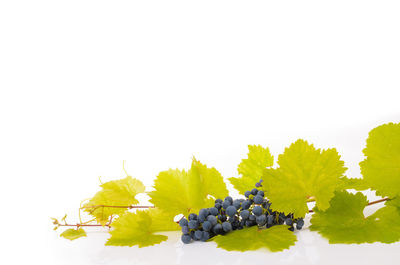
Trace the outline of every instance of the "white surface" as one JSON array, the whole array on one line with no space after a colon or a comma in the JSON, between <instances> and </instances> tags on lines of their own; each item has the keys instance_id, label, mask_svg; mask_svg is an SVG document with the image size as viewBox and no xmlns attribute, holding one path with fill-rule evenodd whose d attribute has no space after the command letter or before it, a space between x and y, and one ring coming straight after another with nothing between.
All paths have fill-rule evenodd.
<instances>
[{"instance_id":1,"label":"white surface","mask_svg":"<svg viewBox=\"0 0 400 265\"><path fill-rule=\"evenodd\" d=\"M287 264L397 264L400 257L399 244L343 245L330 245L316 234L306 231L299 232L299 242L289 251L273 254L264 252L230 253L215 248L213 243L182 246L173 234L167 243L144 249L103 247L106 234L90 233L88 238L70 242L60 239L50 224L49 217L61 217L68 212L71 223L76 219L76 210L81 200L91 196L98 190L98 175L107 180L123 177L121 161L126 158L128 173L141 179L149 188L159 171L171 168L188 168L192 155L211 166L215 166L226 177L235 176L237 163L245 156L247 144L260 144L270 147L274 155L281 153L286 145L298 138L305 138L319 147L337 147L348 167L348 176L358 177L363 146L369 130L383 122L399 122L400 22L399 1L250 1L92 1L0 1L0 161L2 220L1 242L5 243L0 259L5 264L205 264L253 264L260 261Z\"/></svg>"}]
</instances>

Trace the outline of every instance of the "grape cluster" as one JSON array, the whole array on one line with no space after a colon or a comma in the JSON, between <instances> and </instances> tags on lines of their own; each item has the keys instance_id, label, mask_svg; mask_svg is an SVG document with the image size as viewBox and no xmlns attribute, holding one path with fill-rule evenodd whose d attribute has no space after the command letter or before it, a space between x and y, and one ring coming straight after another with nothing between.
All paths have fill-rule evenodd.
<instances>
[{"instance_id":1,"label":"grape cluster","mask_svg":"<svg viewBox=\"0 0 400 265\"><path fill-rule=\"evenodd\" d=\"M294 218L292 214L285 215L284 213L274 211L270 208L271 204L264 196L264 192L255 188L250 191L245 192L246 199L237 199L233 200L230 196L226 197L223 202L221 199L216 199L214 207L201 209L198 214L192 213L187 218L182 218L179 222L183 233L181 237L182 242L189 243L193 240L198 241L206 241L214 236L227 234L233 230L238 230L256 225L261 228L269 228L275 225L280 225L285 224L289 226L289 231L294 231L295 225L298 230L302 229L305 221L301 218ZM260 188L262 180L255 185Z\"/></svg>"}]
</instances>

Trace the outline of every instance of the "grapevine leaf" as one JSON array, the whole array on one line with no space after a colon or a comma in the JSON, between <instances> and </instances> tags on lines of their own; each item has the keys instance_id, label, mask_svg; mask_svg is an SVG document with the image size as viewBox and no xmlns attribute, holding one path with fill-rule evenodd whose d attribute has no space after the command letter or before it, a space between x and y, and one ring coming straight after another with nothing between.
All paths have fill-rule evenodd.
<instances>
[{"instance_id":1,"label":"grapevine leaf","mask_svg":"<svg viewBox=\"0 0 400 265\"><path fill-rule=\"evenodd\" d=\"M340 184L337 189L338 190L350 189L354 189L359 191L366 190L370 188L368 184L363 180L365 179L355 178L351 178L343 177L339 180L341 180Z\"/></svg>"},{"instance_id":2,"label":"grapevine leaf","mask_svg":"<svg viewBox=\"0 0 400 265\"><path fill-rule=\"evenodd\" d=\"M174 219L175 215L163 211L157 208L153 209L149 209L148 212L152 220L152 224L151 226L153 231L157 232L158 231L179 231L181 230L180 226L176 223L175 224Z\"/></svg>"},{"instance_id":3,"label":"grapevine leaf","mask_svg":"<svg viewBox=\"0 0 400 265\"><path fill-rule=\"evenodd\" d=\"M160 227L160 224L153 225L152 218L149 209L144 211L136 211L136 213L127 213L115 220L111 225L114 229L110 232L111 236L106 243L106 245L121 246L132 246L137 245L139 248L153 245L158 244L164 241L168 238L167 236L154 234Z\"/></svg>"},{"instance_id":4,"label":"grapevine leaf","mask_svg":"<svg viewBox=\"0 0 400 265\"><path fill-rule=\"evenodd\" d=\"M136 195L145 191L145 187L142 182L130 176L126 177L127 178L107 182L101 185L102 190L96 193L94 197L87 203L83 207L87 213L88 212L96 218L98 222L104 225L108 220L111 215L121 215L127 211L127 208L95 207L100 205L123 206L128 206L133 205L138 203L138 200L134 198Z\"/></svg>"},{"instance_id":5,"label":"grapevine leaf","mask_svg":"<svg viewBox=\"0 0 400 265\"><path fill-rule=\"evenodd\" d=\"M370 131L366 146L363 152L366 157L366 159L360 163L361 168L361 172L364 177L365 181L369 184L371 188L377 190L376 194L379 195L393 197L400 196L400 123L397 124L389 123L377 127Z\"/></svg>"},{"instance_id":6,"label":"grapevine leaf","mask_svg":"<svg viewBox=\"0 0 400 265\"><path fill-rule=\"evenodd\" d=\"M292 232L288 230L288 226L284 225L279 225L266 229L260 229L256 226L235 231L231 233L227 236L218 236L213 239L217 244L219 248L222 248L229 251L241 251L256 250L260 248L266 248L273 252L282 251L282 250L290 248L290 246L294 245L297 240L296 235Z\"/></svg>"},{"instance_id":7,"label":"grapevine leaf","mask_svg":"<svg viewBox=\"0 0 400 265\"><path fill-rule=\"evenodd\" d=\"M254 187L255 183L261 179L264 169L273 165L273 157L270 153L269 148L264 148L259 145L249 145L248 148L249 150L247 159L242 159L242 160L238 167L238 173L242 176L238 178L229 178L229 180L235 188L243 195L246 191Z\"/></svg>"},{"instance_id":8,"label":"grapevine leaf","mask_svg":"<svg viewBox=\"0 0 400 265\"><path fill-rule=\"evenodd\" d=\"M155 206L165 212L175 215L183 213L195 212L202 208L212 206L215 200L209 196L216 198L223 198L228 195L228 191L221 175L215 168L208 168L195 159L193 159L190 171L180 170L170 170L161 172L157 177L154 187L155 191L149 192L150 200Z\"/></svg>"},{"instance_id":9,"label":"grapevine leaf","mask_svg":"<svg viewBox=\"0 0 400 265\"><path fill-rule=\"evenodd\" d=\"M378 241L384 243L391 243L400 240L400 215L396 208L391 206L386 206L380 209L370 216L365 217L363 211L368 202L366 196L359 192L354 194L343 191L341 192L336 192L335 196L331 201L331 207L324 211L316 209L311 221L310 230L319 232L320 234L329 239L329 243L370 243Z\"/></svg>"},{"instance_id":10,"label":"grapevine leaf","mask_svg":"<svg viewBox=\"0 0 400 265\"><path fill-rule=\"evenodd\" d=\"M334 196L334 192L340 184L340 179L345 171L344 162L340 160L340 157L335 149L320 150L309 144L303 140L297 140L279 156L278 160L279 168L275 169L265 169L263 178L264 180L263 185L272 204L272 209L282 212L289 213L293 213L298 217L303 217L308 212L307 199L311 197L315 198L316 204L320 209L324 210L328 208L330 199Z\"/></svg>"},{"instance_id":11,"label":"grapevine leaf","mask_svg":"<svg viewBox=\"0 0 400 265\"><path fill-rule=\"evenodd\" d=\"M60 233L60 237L63 237L72 241L73 240L77 239L81 237L86 237L87 235L84 229L80 228L78 229L69 229L65 230L61 235Z\"/></svg>"}]
</instances>

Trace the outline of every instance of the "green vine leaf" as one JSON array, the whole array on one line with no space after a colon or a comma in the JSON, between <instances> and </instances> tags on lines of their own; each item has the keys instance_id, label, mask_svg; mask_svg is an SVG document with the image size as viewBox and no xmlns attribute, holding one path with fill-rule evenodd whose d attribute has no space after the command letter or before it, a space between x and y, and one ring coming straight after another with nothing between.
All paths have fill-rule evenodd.
<instances>
[{"instance_id":1,"label":"green vine leaf","mask_svg":"<svg viewBox=\"0 0 400 265\"><path fill-rule=\"evenodd\" d=\"M155 232L177 230L179 226L172 220L168 219L161 221L162 217L165 217L165 214L155 209L151 209L143 211L140 210L135 213L127 213L115 220L111 225L114 229L110 232L111 236L106 243L106 245L121 246L133 246L137 245L139 248L153 245L161 243L163 241L167 240L168 237L163 235L154 234Z\"/></svg>"},{"instance_id":2,"label":"green vine leaf","mask_svg":"<svg viewBox=\"0 0 400 265\"><path fill-rule=\"evenodd\" d=\"M370 188L368 184L366 183L364 179L358 178L351 178L343 177L339 180L341 180L340 184L337 189L338 190L354 189L358 191L361 191L366 190Z\"/></svg>"},{"instance_id":3,"label":"green vine leaf","mask_svg":"<svg viewBox=\"0 0 400 265\"><path fill-rule=\"evenodd\" d=\"M377 195L393 197L400 196L400 123L397 124L389 123L377 127L370 131L366 147L363 152L366 157L366 159L360 163L361 172L364 177L365 181L369 184L371 188L376 190Z\"/></svg>"},{"instance_id":4,"label":"green vine leaf","mask_svg":"<svg viewBox=\"0 0 400 265\"><path fill-rule=\"evenodd\" d=\"M215 168L208 168L195 159L193 159L190 171L180 170L170 170L161 172L157 177L154 187L155 191L149 192L150 202L163 211L175 215L183 213L183 214L187 214L190 212L198 212L201 208L213 206L215 198L223 198L227 196L228 192L222 176Z\"/></svg>"},{"instance_id":5,"label":"green vine leaf","mask_svg":"<svg viewBox=\"0 0 400 265\"><path fill-rule=\"evenodd\" d=\"M233 232L226 236L218 236L212 239L214 241L217 243L218 247L230 251L240 251L242 252L250 250L256 250L262 248L266 248L273 252L282 251L282 250L290 248L290 246L294 245L297 240L296 235L292 232L288 230L288 226L284 225L279 225L266 229L260 229L256 227L245 228L241 230L237 230Z\"/></svg>"},{"instance_id":6,"label":"green vine leaf","mask_svg":"<svg viewBox=\"0 0 400 265\"><path fill-rule=\"evenodd\" d=\"M64 231L64 232L60 234L60 237L63 237L72 241L82 237L86 237L87 235L84 229L80 228L78 229L68 229Z\"/></svg>"},{"instance_id":7,"label":"green vine leaf","mask_svg":"<svg viewBox=\"0 0 400 265\"><path fill-rule=\"evenodd\" d=\"M231 177L229 180L235 188L237 190L243 195L246 191L254 187L255 183L261 179L263 172L265 168L273 166L273 157L270 152L268 148L264 148L260 145L249 145L248 148L249 150L247 159L242 159L242 160L238 167L238 173L242 176L238 178Z\"/></svg>"},{"instance_id":8,"label":"green vine leaf","mask_svg":"<svg viewBox=\"0 0 400 265\"><path fill-rule=\"evenodd\" d=\"M89 213L95 217L97 221L103 225L107 223L111 215L120 215L124 214L127 210L127 208L96 207L94 207L100 205L123 206L128 206L138 204L138 201L135 197L136 195L145 191L145 187L142 182L130 176L126 177L127 178L107 182L101 185L102 190L96 193L94 197L87 203L82 207L93 207L91 208L85 208L85 211Z\"/></svg>"},{"instance_id":9,"label":"green vine leaf","mask_svg":"<svg viewBox=\"0 0 400 265\"><path fill-rule=\"evenodd\" d=\"M396 207L386 206L380 209L368 217L364 216L363 211L368 202L366 196L359 192L356 194L351 194L345 191L340 192L336 192L335 196L331 201L331 207L324 211L316 209L312 217L311 222L310 230L317 231L323 236L329 239L329 243L370 243L374 242L391 243L400 240L400 214Z\"/></svg>"},{"instance_id":10,"label":"green vine leaf","mask_svg":"<svg viewBox=\"0 0 400 265\"><path fill-rule=\"evenodd\" d=\"M307 199L311 197L315 198L317 207L323 210L328 209L330 199L334 196L334 192L340 185L341 181L340 179L345 171L344 163L335 149L320 150L303 140L297 140L278 157L279 168L275 169L265 169L263 177L264 181L263 184L264 188L267 192L267 196L272 203L272 208L278 211L288 213L293 213L298 217L303 217L308 212Z\"/></svg>"}]
</instances>

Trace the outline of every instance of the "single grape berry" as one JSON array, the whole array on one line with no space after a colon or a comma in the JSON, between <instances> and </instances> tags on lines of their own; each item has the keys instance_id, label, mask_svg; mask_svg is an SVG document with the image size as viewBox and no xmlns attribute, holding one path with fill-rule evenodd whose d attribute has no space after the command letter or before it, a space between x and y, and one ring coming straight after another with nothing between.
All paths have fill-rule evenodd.
<instances>
[{"instance_id":1,"label":"single grape berry","mask_svg":"<svg viewBox=\"0 0 400 265\"><path fill-rule=\"evenodd\" d=\"M251 194L254 195L256 195L258 193L258 189L255 188L251 190Z\"/></svg>"},{"instance_id":2,"label":"single grape berry","mask_svg":"<svg viewBox=\"0 0 400 265\"><path fill-rule=\"evenodd\" d=\"M257 194L257 195L261 195L259 196L264 197L264 191L260 190L259 190Z\"/></svg>"},{"instance_id":3,"label":"single grape berry","mask_svg":"<svg viewBox=\"0 0 400 265\"><path fill-rule=\"evenodd\" d=\"M187 234L183 234L181 237L182 242L186 244L190 243L192 238L191 237L191 236Z\"/></svg>"},{"instance_id":4,"label":"single grape berry","mask_svg":"<svg viewBox=\"0 0 400 265\"><path fill-rule=\"evenodd\" d=\"M189 234L189 227L187 226L182 226L182 230L181 228L183 234Z\"/></svg>"},{"instance_id":5,"label":"single grape berry","mask_svg":"<svg viewBox=\"0 0 400 265\"><path fill-rule=\"evenodd\" d=\"M216 225L218 222L217 218L213 215L209 215L207 218L207 222L208 221L210 222L212 226Z\"/></svg>"},{"instance_id":6,"label":"single grape berry","mask_svg":"<svg viewBox=\"0 0 400 265\"><path fill-rule=\"evenodd\" d=\"M198 219L196 220L200 223L203 223L204 222L206 217L203 215L198 215Z\"/></svg>"},{"instance_id":7,"label":"single grape berry","mask_svg":"<svg viewBox=\"0 0 400 265\"><path fill-rule=\"evenodd\" d=\"M204 231L200 240L204 242L208 240L210 237L210 236L209 232Z\"/></svg>"},{"instance_id":8,"label":"single grape berry","mask_svg":"<svg viewBox=\"0 0 400 265\"><path fill-rule=\"evenodd\" d=\"M290 218L286 218L285 221L286 225L292 225L293 223L292 219Z\"/></svg>"},{"instance_id":9,"label":"single grape berry","mask_svg":"<svg viewBox=\"0 0 400 265\"><path fill-rule=\"evenodd\" d=\"M239 210L241 205L241 201L239 200L234 200L232 204L237 210Z\"/></svg>"},{"instance_id":10,"label":"single grape berry","mask_svg":"<svg viewBox=\"0 0 400 265\"><path fill-rule=\"evenodd\" d=\"M223 201L221 200L223 199L217 199L216 198L215 203L220 203L221 205Z\"/></svg>"},{"instance_id":11,"label":"single grape berry","mask_svg":"<svg viewBox=\"0 0 400 265\"><path fill-rule=\"evenodd\" d=\"M301 218L297 220L296 224L296 228L299 230L301 230L304 224L304 220Z\"/></svg>"},{"instance_id":12,"label":"single grape berry","mask_svg":"<svg viewBox=\"0 0 400 265\"><path fill-rule=\"evenodd\" d=\"M189 214L189 218L188 216L189 221L192 220L197 220L197 215L194 213Z\"/></svg>"},{"instance_id":13,"label":"single grape berry","mask_svg":"<svg viewBox=\"0 0 400 265\"><path fill-rule=\"evenodd\" d=\"M215 209L216 207L219 211L222 207L222 203L215 203Z\"/></svg>"},{"instance_id":14,"label":"single grape berry","mask_svg":"<svg viewBox=\"0 0 400 265\"><path fill-rule=\"evenodd\" d=\"M263 212L262 207L260 206L255 206L252 211L253 214L257 216L260 216Z\"/></svg>"},{"instance_id":15,"label":"single grape berry","mask_svg":"<svg viewBox=\"0 0 400 265\"><path fill-rule=\"evenodd\" d=\"M244 221L245 220L248 219L250 215L250 212L248 210L244 210L240 212L240 215Z\"/></svg>"},{"instance_id":16,"label":"single grape berry","mask_svg":"<svg viewBox=\"0 0 400 265\"><path fill-rule=\"evenodd\" d=\"M217 216L219 212L217 208L213 207L211 208L209 208L209 213L214 216Z\"/></svg>"},{"instance_id":17,"label":"single grape berry","mask_svg":"<svg viewBox=\"0 0 400 265\"><path fill-rule=\"evenodd\" d=\"M232 227L231 223L227 222L223 222L222 225L222 227L224 232L228 232L232 231Z\"/></svg>"},{"instance_id":18,"label":"single grape berry","mask_svg":"<svg viewBox=\"0 0 400 265\"><path fill-rule=\"evenodd\" d=\"M246 226L249 227L256 225L255 224L255 222L250 220L246 220L245 223Z\"/></svg>"},{"instance_id":19,"label":"single grape berry","mask_svg":"<svg viewBox=\"0 0 400 265\"><path fill-rule=\"evenodd\" d=\"M250 214L248 218L250 221L255 221L256 220L256 216L251 214Z\"/></svg>"},{"instance_id":20,"label":"single grape berry","mask_svg":"<svg viewBox=\"0 0 400 265\"><path fill-rule=\"evenodd\" d=\"M200 240L201 239L203 235L203 231L199 230L195 231L195 232L194 236L196 240Z\"/></svg>"},{"instance_id":21,"label":"single grape berry","mask_svg":"<svg viewBox=\"0 0 400 265\"><path fill-rule=\"evenodd\" d=\"M206 208L201 209L199 212L199 216L198 214L199 218L201 216L207 217L209 214L209 210Z\"/></svg>"},{"instance_id":22,"label":"single grape berry","mask_svg":"<svg viewBox=\"0 0 400 265\"><path fill-rule=\"evenodd\" d=\"M216 224L213 228L213 232L216 234L221 234L223 230L222 225L220 224Z\"/></svg>"},{"instance_id":23,"label":"single grape berry","mask_svg":"<svg viewBox=\"0 0 400 265\"><path fill-rule=\"evenodd\" d=\"M225 199L225 201L229 201L232 205L233 201L233 200L231 196L227 196Z\"/></svg>"},{"instance_id":24,"label":"single grape berry","mask_svg":"<svg viewBox=\"0 0 400 265\"><path fill-rule=\"evenodd\" d=\"M251 194L251 191L246 191L244 194L247 199Z\"/></svg>"},{"instance_id":25,"label":"single grape berry","mask_svg":"<svg viewBox=\"0 0 400 265\"><path fill-rule=\"evenodd\" d=\"M256 188L261 187L261 183L257 182L255 185L255 187L258 187Z\"/></svg>"},{"instance_id":26,"label":"single grape berry","mask_svg":"<svg viewBox=\"0 0 400 265\"><path fill-rule=\"evenodd\" d=\"M210 230L212 227L212 225L210 221L205 221L202 225L203 230L206 231L210 231Z\"/></svg>"},{"instance_id":27,"label":"single grape berry","mask_svg":"<svg viewBox=\"0 0 400 265\"><path fill-rule=\"evenodd\" d=\"M261 216L257 216L256 219L257 224L261 226L265 225L267 221L267 219L266 215L259 215Z\"/></svg>"},{"instance_id":28,"label":"single grape berry","mask_svg":"<svg viewBox=\"0 0 400 265\"><path fill-rule=\"evenodd\" d=\"M179 224L181 227L189 225L188 224L188 223L187 219L183 218L179 221Z\"/></svg>"},{"instance_id":29,"label":"single grape berry","mask_svg":"<svg viewBox=\"0 0 400 265\"><path fill-rule=\"evenodd\" d=\"M257 204L262 204L263 200L263 197L259 195L256 195L253 200L254 200L254 203Z\"/></svg>"},{"instance_id":30,"label":"single grape berry","mask_svg":"<svg viewBox=\"0 0 400 265\"><path fill-rule=\"evenodd\" d=\"M228 209L226 208L229 207L232 203L229 201L225 200L222 204L222 208L224 209Z\"/></svg>"},{"instance_id":31,"label":"single grape berry","mask_svg":"<svg viewBox=\"0 0 400 265\"><path fill-rule=\"evenodd\" d=\"M188 227L191 229L197 229L199 225L197 220L192 220L188 222Z\"/></svg>"},{"instance_id":32,"label":"single grape berry","mask_svg":"<svg viewBox=\"0 0 400 265\"><path fill-rule=\"evenodd\" d=\"M226 214L231 217L235 215L237 211L237 208L234 206L228 206L226 209Z\"/></svg>"},{"instance_id":33,"label":"single grape berry","mask_svg":"<svg viewBox=\"0 0 400 265\"><path fill-rule=\"evenodd\" d=\"M247 201L242 202L241 206L243 210L245 210L249 209L249 208L251 204L250 202L246 200Z\"/></svg>"}]
</instances>

